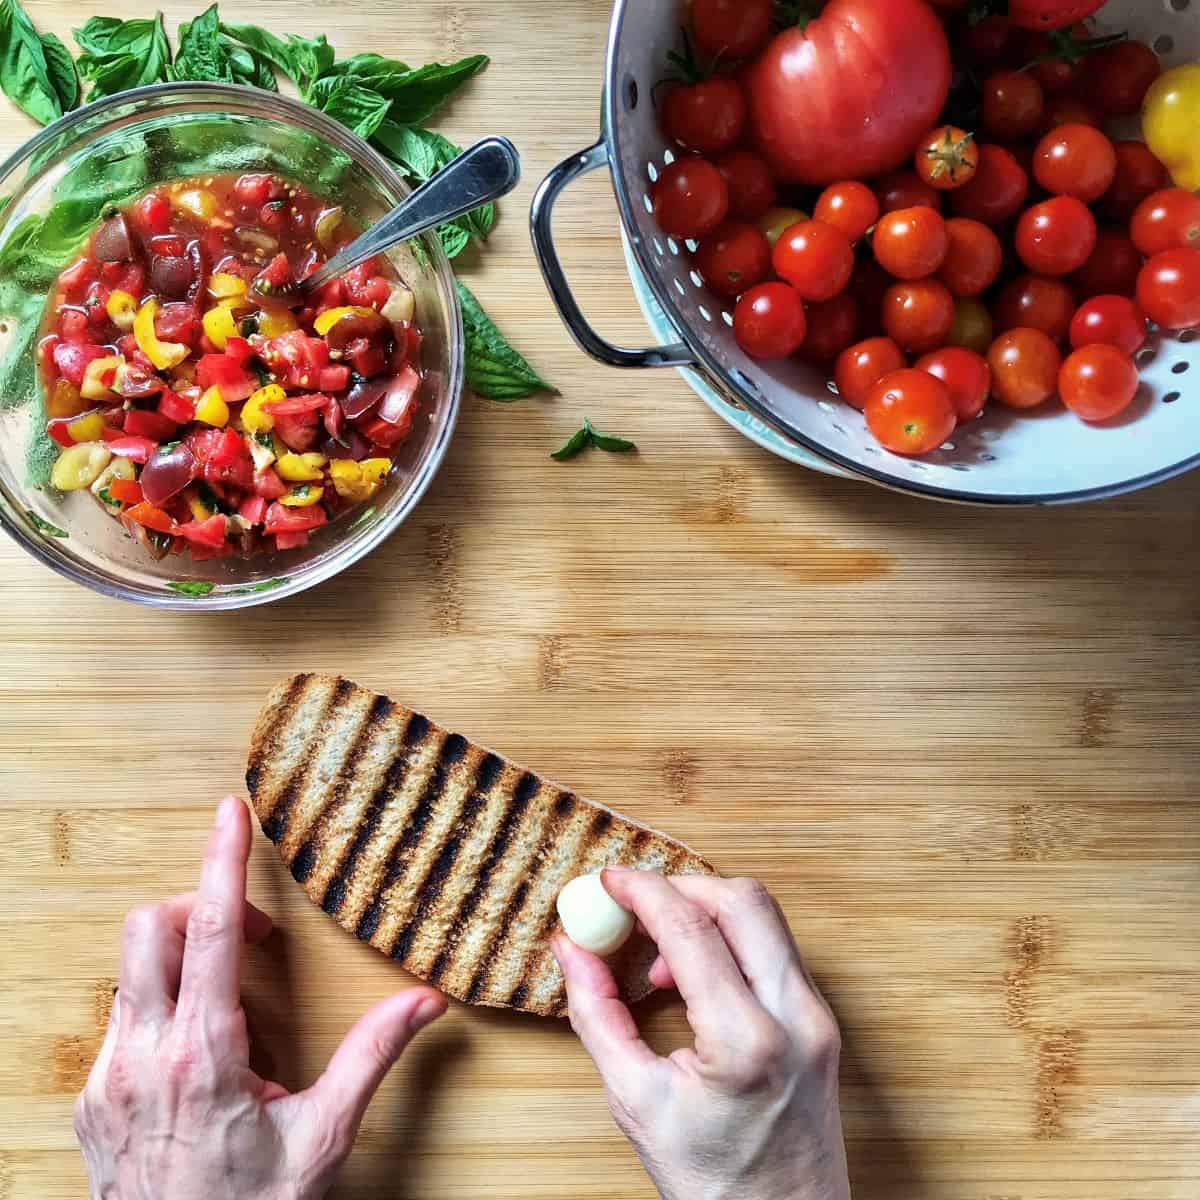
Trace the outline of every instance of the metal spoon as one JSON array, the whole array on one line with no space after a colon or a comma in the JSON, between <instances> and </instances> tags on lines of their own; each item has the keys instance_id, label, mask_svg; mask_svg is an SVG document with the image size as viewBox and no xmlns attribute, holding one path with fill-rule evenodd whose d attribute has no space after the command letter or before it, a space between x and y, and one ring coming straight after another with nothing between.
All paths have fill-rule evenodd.
<instances>
[{"instance_id":1,"label":"metal spoon","mask_svg":"<svg viewBox=\"0 0 1200 1200\"><path fill-rule=\"evenodd\" d=\"M520 158L513 144L503 137L493 136L484 139L462 152L443 169L413 192L386 216L345 247L310 275L295 284L271 293L271 299L291 301L302 298L331 280L387 249L503 196L515 187L520 177Z\"/></svg>"}]
</instances>

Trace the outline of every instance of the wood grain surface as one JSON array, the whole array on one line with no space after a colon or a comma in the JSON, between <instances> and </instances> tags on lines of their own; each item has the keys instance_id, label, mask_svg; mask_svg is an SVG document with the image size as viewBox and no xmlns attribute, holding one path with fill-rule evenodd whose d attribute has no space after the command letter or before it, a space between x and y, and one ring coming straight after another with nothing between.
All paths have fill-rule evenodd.
<instances>
[{"instance_id":1,"label":"wood grain surface","mask_svg":"<svg viewBox=\"0 0 1200 1200\"><path fill-rule=\"evenodd\" d=\"M486 50L495 61L449 110L442 127L461 141L490 131L511 135L525 154L525 183L504 208L489 250L463 268L485 305L563 395L504 407L471 398L443 471L413 519L376 555L315 592L248 613L158 614L88 594L0 542L0 1199L63 1200L87 1194L70 1115L106 1021L125 909L191 887L216 797L241 785L246 739L258 706L275 679L298 668L340 672L383 690L595 799L683 837L729 874L757 874L775 890L846 1032L842 1098L858 1200L1194 1200L1200 1192L1200 751L1196 748L1200 694L1200 475L1115 503L1066 510L998 512L941 507L818 476L776 460L735 435L671 373L620 374L590 363L569 342L540 283L525 230L529 195L549 166L595 137L607 15L605 0L462 0L404 5L245 2L237 17L419 62ZM592 1066L564 1024L457 1008L407 1056L372 1106L337 1197L454 1200L653 1196L633 1154L611 1124ZM291 1086L312 1080L353 1018L408 978L315 912L261 839L252 859L251 897L276 916L281 932L248 960L244 995L265 1068ZM609 186L594 175L564 199L557 228L575 287L600 328L631 345L646 339L622 265ZM585 417L639 442L636 458L592 454L563 466L546 457ZM642 1010L656 1045L678 1044L685 1030L677 1003L659 998ZM86 13L62 0L29 0L36 23L65 35ZM0 139L11 150L30 130L4 102ZM168 0L168 27L194 9ZM124 0L103 10L128 17L143 12Z\"/></svg>"}]
</instances>

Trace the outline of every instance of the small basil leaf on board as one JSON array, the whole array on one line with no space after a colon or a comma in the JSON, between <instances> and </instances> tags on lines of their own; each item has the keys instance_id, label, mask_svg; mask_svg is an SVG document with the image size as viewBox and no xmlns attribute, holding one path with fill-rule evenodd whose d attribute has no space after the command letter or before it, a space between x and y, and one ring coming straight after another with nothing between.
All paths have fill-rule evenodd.
<instances>
[{"instance_id":1,"label":"small basil leaf on board","mask_svg":"<svg viewBox=\"0 0 1200 1200\"><path fill-rule=\"evenodd\" d=\"M601 433L592 428L592 443L599 449L611 453L626 453L636 451L637 448L635 442L613 435Z\"/></svg>"},{"instance_id":2,"label":"small basil leaf on board","mask_svg":"<svg viewBox=\"0 0 1200 1200\"><path fill-rule=\"evenodd\" d=\"M172 581L167 583L167 587L179 594L192 598L200 598L211 594L215 589L216 585L210 582L202 581Z\"/></svg>"},{"instance_id":3,"label":"small basil leaf on board","mask_svg":"<svg viewBox=\"0 0 1200 1200\"><path fill-rule=\"evenodd\" d=\"M549 456L558 461L566 461L575 457L581 453L592 443L593 435L590 424L586 420L583 426L561 447Z\"/></svg>"},{"instance_id":4,"label":"small basil leaf on board","mask_svg":"<svg viewBox=\"0 0 1200 1200\"><path fill-rule=\"evenodd\" d=\"M511 347L466 286L456 279L465 333L465 370L467 383L478 395L501 402L510 402L545 391L557 394L556 390L539 376L519 353Z\"/></svg>"},{"instance_id":5,"label":"small basil leaf on board","mask_svg":"<svg viewBox=\"0 0 1200 1200\"><path fill-rule=\"evenodd\" d=\"M8 97L32 118L42 124L48 124L63 115L63 106L51 75L43 42L28 16L16 0L0 0L0 86Z\"/></svg>"},{"instance_id":6,"label":"small basil leaf on board","mask_svg":"<svg viewBox=\"0 0 1200 1200\"><path fill-rule=\"evenodd\" d=\"M79 80L74 61L69 50L54 33L44 33L40 35L49 77L54 87L64 112L74 109L79 101Z\"/></svg>"},{"instance_id":7,"label":"small basil leaf on board","mask_svg":"<svg viewBox=\"0 0 1200 1200\"><path fill-rule=\"evenodd\" d=\"M70 535L65 531L54 525L32 510L27 510L26 515L31 524L41 533L47 536L59 539L68 539Z\"/></svg>"}]
</instances>

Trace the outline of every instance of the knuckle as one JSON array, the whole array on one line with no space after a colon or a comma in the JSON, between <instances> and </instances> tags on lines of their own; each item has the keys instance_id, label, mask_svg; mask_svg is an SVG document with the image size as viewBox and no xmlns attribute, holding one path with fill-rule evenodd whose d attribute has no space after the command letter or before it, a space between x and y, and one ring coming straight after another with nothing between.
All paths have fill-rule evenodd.
<instances>
[{"instance_id":1,"label":"knuckle","mask_svg":"<svg viewBox=\"0 0 1200 1200\"><path fill-rule=\"evenodd\" d=\"M221 937L227 931L227 923L224 910L219 904L211 900L205 900L197 903L189 915L187 925L187 940L202 943Z\"/></svg>"},{"instance_id":2,"label":"knuckle","mask_svg":"<svg viewBox=\"0 0 1200 1200\"><path fill-rule=\"evenodd\" d=\"M769 1017L747 1026L744 1030L738 1056L737 1076L740 1083L749 1086L759 1085L778 1076L792 1056L792 1040L779 1023Z\"/></svg>"},{"instance_id":3,"label":"knuckle","mask_svg":"<svg viewBox=\"0 0 1200 1200\"><path fill-rule=\"evenodd\" d=\"M711 933L713 926L711 920L701 908L687 901L672 907L665 917L666 931L675 939L681 941L695 941L705 938Z\"/></svg>"},{"instance_id":4,"label":"knuckle","mask_svg":"<svg viewBox=\"0 0 1200 1200\"><path fill-rule=\"evenodd\" d=\"M837 1021L828 1011L823 1010L821 1015L816 1020L809 1038L809 1054L814 1064L827 1068L836 1068L840 1058L842 1047L841 1031Z\"/></svg>"},{"instance_id":5,"label":"knuckle","mask_svg":"<svg viewBox=\"0 0 1200 1200\"><path fill-rule=\"evenodd\" d=\"M139 942L153 938L159 930L162 917L158 906L149 904L136 906L127 913L124 924L124 934L126 939L133 942Z\"/></svg>"},{"instance_id":6,"label":"knuckle","mask_svg":"<svg viewBox=\"0 0 1200 1200\"><path fill-rule=\"evenodd\" d=\"M751 878L736 878L729 881L728 888L733 907L751 909L774 910L774 902L770 892L761 881Z\"/></svg>"},{"instance_id":7,"label":"knuckle","mask_svg":"<svg viewBox=\"0 0 1200 1200\"><path fill-rule=\"evenodd\" d=\"M186 1033L171 1039L166 1049L163 1064L163 1072L167 1081L177 1086L187 1085L195 1081L203 1066L204 1056L199 1042L189 1034Z\"/></svg>"}]
</instances>

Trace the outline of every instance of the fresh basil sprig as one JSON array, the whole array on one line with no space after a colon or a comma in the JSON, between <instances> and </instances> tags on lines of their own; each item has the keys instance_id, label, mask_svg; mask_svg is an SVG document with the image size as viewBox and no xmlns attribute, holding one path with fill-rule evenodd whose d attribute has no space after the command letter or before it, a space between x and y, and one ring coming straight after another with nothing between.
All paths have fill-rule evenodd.
<instances>
[{"instance_id":1,"label":"fresh basil sprig","mask_svg":"<svg viewBox=\"0 0 1200 1200\"><path fill-rule=\"evenodd\" d=\"M561 447L550 456L557 461L566 461L575 457L590 447L613 453L626 453L636 451L636 444L629 440L613 435L601 433L592 426L589 420L585 419L581 428Z\"/></svg>"},{"instance_id":2,"label":"fresh basil sprig","mask_svg":"<svg viewBox=\"0 0 1200 1200\"><path fill-rule=\"evenodd\" d=\"M83 52L78 61L79 71L91 87L88 98L92 100L124 90L166 80L171 61L171 52L161 14L156 12L154 18L123 21L115 18L97 16L89 19L82 28L74 31L75 41Z\"/></svg>"},{"instance_id":3,"label":"fresh basil sprig","mask_svg":"<svg viewBox=\"0 0 1200 1200\"><path fill-rule=\"evenodd\" d=\"M17 0L0 0L0 85L7 96L32 118L43 124L49 124L75 105L78 97L78 83L70 56L58 38L51 34L40 36Z\"/></svg>"},{"instance_id":4,"label":"fresh basil sprig","mask_svg":"<svg viewBox=\"0 0 1200 1200\"><path fill-rule=\"evenodd\" d=\"M511 402L543 391L558 394L503 337L468 288L458 279L457 284L466 342L466 374L468 385L481 396L501 402Z\"/></svg>"}]
</instances>

